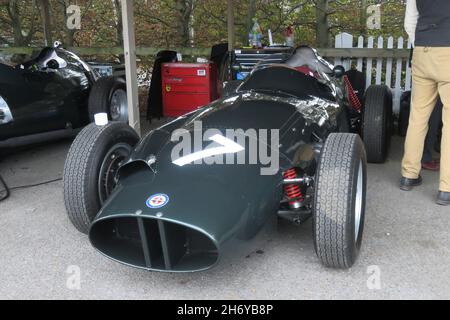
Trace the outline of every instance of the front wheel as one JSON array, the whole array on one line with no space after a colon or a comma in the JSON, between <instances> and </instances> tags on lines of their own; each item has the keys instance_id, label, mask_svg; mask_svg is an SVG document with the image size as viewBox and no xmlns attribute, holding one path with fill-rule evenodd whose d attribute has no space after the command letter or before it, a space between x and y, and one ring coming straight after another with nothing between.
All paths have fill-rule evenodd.
<instances>
[{"instance_id":1,"label":"front wheel","mask_svg":"<svg viewBox=\"0 0 450 320\"><path fill-rule=\"evenodd\" d=\"M318 258L326 267L346 269L352 267L360 252L363 234L365 215L367 172L367 164L366 155L363 143L358 135L345 133L334 133L329 136L323 148L316 176L316 187L313 211L313 230L315 247Z\"/></svg>"},{"instance_id":2,"label":"front wheel","mask_svg":"<svg viewBox=\"0 0 450 320\"><path fill-rule=\"evenodd\" d=\"M82 233L88 233L91 223L108 197L116 186L116 175L120 167L128 158L139 139L136 132L126 124L117 122L112 122L102 127L91 124L81 131L70 148L65 164L63 178L64 202L69 217L73 225Z\"/></svg>"}]
</instances>

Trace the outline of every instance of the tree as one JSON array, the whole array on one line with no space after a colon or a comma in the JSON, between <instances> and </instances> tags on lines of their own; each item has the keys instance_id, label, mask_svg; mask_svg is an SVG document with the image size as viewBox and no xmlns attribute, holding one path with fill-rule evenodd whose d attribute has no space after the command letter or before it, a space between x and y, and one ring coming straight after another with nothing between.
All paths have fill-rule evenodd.
<instances>
[{"instance_id":1,"label":"tree","mask_svg":"<svg viewBox=\"0 0 450 320\"><path fill-rule=\"evenodd\" d=\"M329 47L330 42L329 27L329 14L330 16L329 7L329 0L315 0L316 22L316 37L317 45L322 48Z\"/></svg>"},{"instance_id":2,"label":"tree","mask_svg":"<svg viewBox=\"0 0 450 320\"><path fill-rule=\"evenodd\" d=\"M264 42L267 42L267 30L272 29L274 41L278 43L285 43L284 30L290 25L294 26L296 43L324 47L330 46L333 35L344 31L357 35L404 35L403 26L405 0L234 0L236 38L238 46L248 46L248 34L256 17L263 31ZM122 38L121 9L120 0L0 0L0 45L11 45L20 46L50 44L53 39L62 41L67 46L122 46ZM207 47L227 39L227 2L222 0L135 0L136 40L138 46L147 46L164 48L193 46L198 47ZM366 30L366 6L381 3L383 30ZM67 17L67 7L73 3L81 7L82 30L69 30L66 25Z\"/></svg>"},{"instance_id":3,"label":"tree","mask_svg":"<svg viewBox=\"0 0 450 320\"><path fill-rule=\"evenodd\" d=\"M50 8L49 1L47 0L38 0L38 4L40 11L44 37L45 45L48 46L52 44L52 27L50 15Z\"/></svg>"},{"instance_id":4,"label":"tree","mask_svg":"<svg viewBox=\"0 0 450 320\"><path fill-rule=\"evenodd\" d=\"M191 29L191 23L192 15L194 10L195 0L175 0L175 9L177 20L175 24L178 32L179 38L179 42L178 40L179 45L186 47L190 45L190 35L192 34Z\"/></svg>"},{"instance_id":5,"label":"tree","mask_svg":"<svg viewBox=\"0 0 450 320\"><path fill-rule=\"evenodd\" d=\"M242 43L246 43L248 40L248 34L251 29L253 25L253 19L255 18L257 11L256 5L256 1L254 0L248 0L247 19L246 28L247 26L247 33L244 32L242 35Z\"/></svg>"},{"instance_id":6,"label":"tree","mask_svg":"<svg viewBox=\"0 0 450 320\"><path fill-rule=\"evenodd\" d=\"M16 0L3 1L0 2L0 8L4 11L6 11L6 15L0 15L1 30L7 30L8 28L12 29L13 43L7 38L7 34L0 34L0 42L7 44L12 44L19 46L26 46L30 43L36 31L35 26L36 18L37 14L36 13L37 9L35 0L31 2L31 6L25 6L22 1Z\"/></svg>"}]
</instances>

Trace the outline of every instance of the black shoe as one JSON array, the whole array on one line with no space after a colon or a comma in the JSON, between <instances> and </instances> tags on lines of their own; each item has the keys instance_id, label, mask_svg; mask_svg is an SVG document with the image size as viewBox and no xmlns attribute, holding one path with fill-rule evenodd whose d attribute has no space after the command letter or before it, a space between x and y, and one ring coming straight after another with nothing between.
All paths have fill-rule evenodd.
<instances>
[{"instance_id":1,"label":"black shoe","mask_svg":"<svg viewBox=\"0 0 450 320\"><path fill-rule=\"evenodd\" d=\"M416 179L402 178L400 184L400 189L404 191L411 191L413 188L421 185L423 181L421 176L418 176L420 177Z\"/></svg>"},{"instance_id":2,"label":"black shoe","mask_svg":"<svg viewBox=\"0 0 450 320\"><path fill-rule=\"evenodd\" d=\"M444 206L450 206L450 192L439 192L437 203L438 204Z\"/></svg>"}]
</instances>

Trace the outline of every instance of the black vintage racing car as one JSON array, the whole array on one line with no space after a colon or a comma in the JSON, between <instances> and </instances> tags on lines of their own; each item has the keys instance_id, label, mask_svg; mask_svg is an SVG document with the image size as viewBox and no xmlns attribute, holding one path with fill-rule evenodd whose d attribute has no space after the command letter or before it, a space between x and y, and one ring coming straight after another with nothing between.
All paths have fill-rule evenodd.
<instances>
[{"instance_id":1,"label":"black vintage racing car","mask_svg":"<svg viewBox=\"0 0 450 320\"><path fill-rule=\"evenodd\" d=\"M21 145L69 136L92 121L96 113L106 112L111 120L126 122L128 118L127 108L126 85L124 80L120 78L108 77L101 78L90 66L73 53L62 48L59 42L55 42L54 47L44 48L37 57L14 68L0 63L0 147L16 147Z\"/></svg>"},{"instance_id":2,"label":"black vintage racing car","mask_svg":"<svg viewBox=\"0 0 450 320\"><path fill-rule=\"evenodd\" d=\"M219 100L152 131L142 139L127 125L114 122L102 127L91 124L82 131L72 145L64 168L64 197L69 219L78 230L89 235L91 244L107 257L124 264L148 270L172 272L203 271L215 266L228 248L235 250L240 242L252 239L272 217L277 216L299 225L312 217L316 252L321 262L327 267L349 268L355 263L361 246L365 216L367 161L378 163L385 161L390 141L392 98L390 90L384 86L372 86L366 91L363 103L357 101L342 67L333 68L310 47L299 47L284 64L263 64L257 67L246 80ZM259 146L259 156L265 147L276 165L271 167L268 161L255 161L255 145ZM195 152L185 154L180 151L180 143L183 139ZM196 143L199 133L204 139Z\"/></svg>"}]
</instances>

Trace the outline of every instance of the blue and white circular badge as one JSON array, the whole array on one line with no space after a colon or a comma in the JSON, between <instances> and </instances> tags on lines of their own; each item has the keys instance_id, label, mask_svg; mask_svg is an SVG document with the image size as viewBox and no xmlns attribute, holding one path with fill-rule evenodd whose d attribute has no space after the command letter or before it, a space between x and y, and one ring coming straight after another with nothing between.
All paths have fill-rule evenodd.
<instances>
[{"instance_id":1,"label":"blue and white circular badge","mask_svg":"<svg viewBox=\"0 0 450 320\"><path fill-rule=\"evenodd\" d=\"M161 208L165 206L169 203L170 200L168 195L164 194L156 194L152 196L146 201L146 205L150 208L153 209L157 209Z\"/></svg>"}]
</instances>

